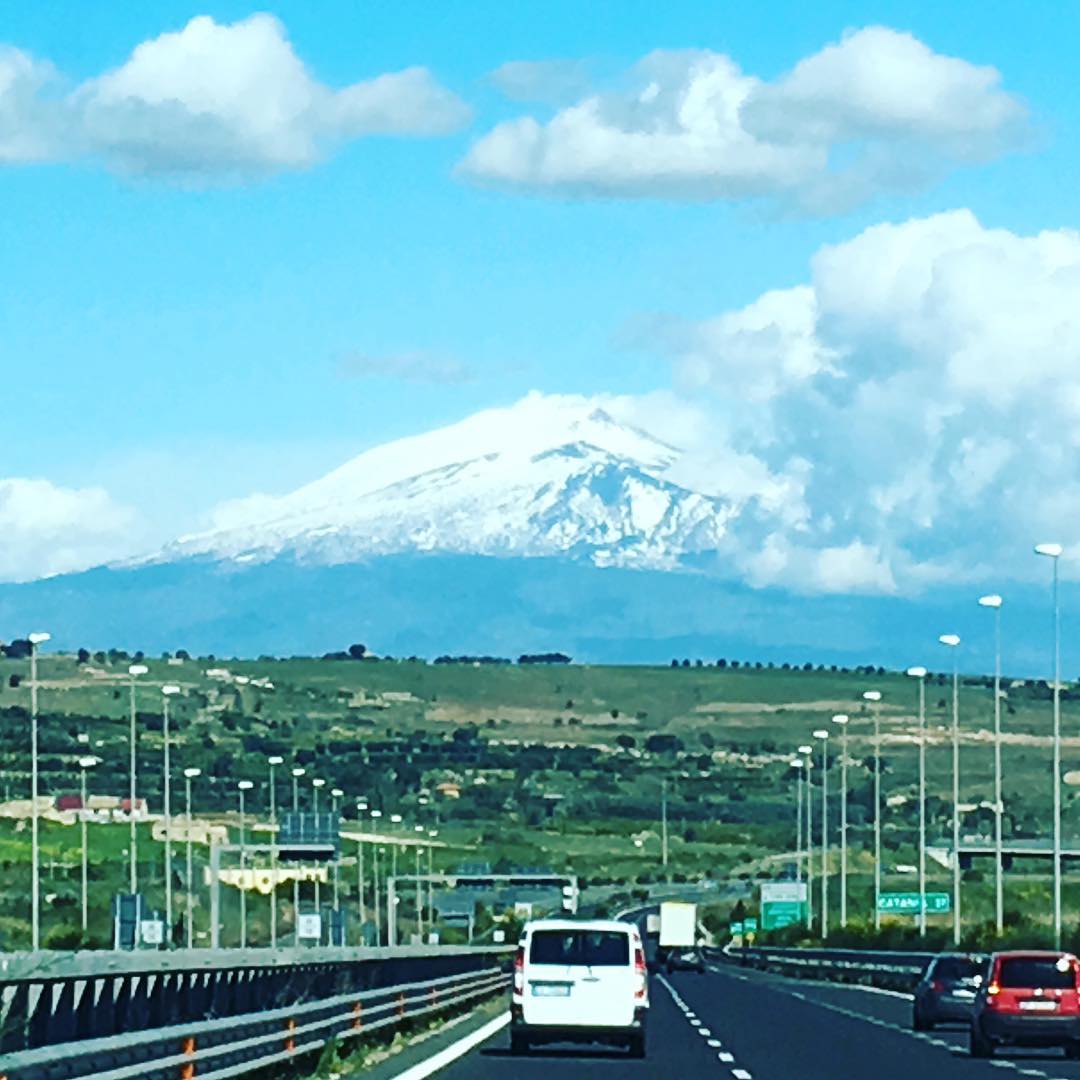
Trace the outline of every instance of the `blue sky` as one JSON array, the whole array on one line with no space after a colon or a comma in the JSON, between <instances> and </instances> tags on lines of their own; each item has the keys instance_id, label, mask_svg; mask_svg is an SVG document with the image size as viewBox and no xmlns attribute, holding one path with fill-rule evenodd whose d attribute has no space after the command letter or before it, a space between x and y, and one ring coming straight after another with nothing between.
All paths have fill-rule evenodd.
<instances>
[{"instance_id":1,"label":"blue sky","mask_svg":"<svg viewBox=\"0 0 1080 1080\"><path fill-rule=\"evenodd\" d=\"M366 447L519 398L529 391L656 398L661 434L682 423L681 408L700 407L724 438L701 447L703 461L750 453L775 480L795 483L805 459L815 467L802 523L753 514L752 545L776 556L745 562L747 580L782 584L806 572L802 551L874 549L856 588L932 582L948 562L929 536L974 529L942 504L1021 482L1001 463L991 479L940 491L933 506L918 505L892 482L862 489L874 515L832 500L851 486L843 463L819 456L820 394L798 373L799 391L751 385L730 364L768 367L759 350L807 349L783 328L793 305L749 352L714 320L754 304L765 292L806 286L822 246L848 243L875 226L969 208L983 229L1005 229L1015 239L1076 226L1080 107L1073 60L1080 10L1065 6L1040 19L1026 5L944 4L632 3L519 5L325 2L276 4L270 11L311 80L334 89L419 65L464 110L460 119L428 89L422 108L444 109L434 131L357 135L330 131L321 150L299 165L226 169L193 159L211 142L184 144L185 170L159 167L175 149L176 117L122 111L94 79L127 65L134 49L205 15L224 28L263 10L235 3L66 4L0 3L0 41L54 70L34 101L90 100L77 137L66 128L44 153L11 152L15 135L52 122L0 92L0 358L6 401L1 478L43 481L31 494L44 507L52 488L108 494L22 526L21 553L0 566L0 576L25 576L57 565L40 559L62 527L68 565L191 529L221 500L299 485ZM673 185L661 170L641 189L609 163L582 180L564 160L555 179L523 175L525 154L469 172L460 163L498 125L533 116L538 124L596 92L618 113L635 95L633 66L655 50L711 50L769 85L850 30L876 25L911 34L933 54L996 69L1001 85L970 90L989 119L976 131L937 130L933 118L849 117L843 99L787 89L767 121L775 128L792 109L850 133L825 144L841 168L852 143L872 142L892 174L927 164L922 182L873 181L857 198L822 207L817 180L737 198L709 171ZM941 455L979 454L978 475L1009 454L989 439L1003 425L1027 448L1035 435L1015 402L1062 396L1072 373L1053 368L1005 405L964 379L964 348L940 353L960 396L945 412L966 418L925 463L928 475L949 471ZM898 331L904 312L894 305L871 330L849 328L852 310L819 292L814 378L827 376L835 358L903 351L888 377L860 383L865 397L934 358ZM581 61L582 86L555 104L511 100L490 76L502 64L518 61ZM767 405L750 430L733 422L725 386ZM114 524L83 550L72 536L83 512ZM1072 511L1049 503L1033 516L1038 527L1068 529ZM950 254L999 243L973 227L947 243ZM1046 465L1045 484L1058 490L1075 469L1071 453ZM891 456L912 440L889 420ZM1027 281L1026 252L1017 249L1015 275ZM1062 303L1060 281L1048 287L1048 304ZM851 281L858 251L835 280ZM949 327L972 323L967 303ZM126 124L127 156L112 139ZM775 136L785 153L800 135Z\"/></svg>"}]
</instances>

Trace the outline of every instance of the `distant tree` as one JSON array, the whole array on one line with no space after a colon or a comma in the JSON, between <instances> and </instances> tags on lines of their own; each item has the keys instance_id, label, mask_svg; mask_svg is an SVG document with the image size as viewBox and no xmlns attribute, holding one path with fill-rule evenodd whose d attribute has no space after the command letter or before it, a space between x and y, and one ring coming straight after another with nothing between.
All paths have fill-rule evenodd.
<instances>
[{"instance_id":1,"label":"distant tree","mask_svg":"<svg viewBox=\"0 0 1080 1080\"><path fill-rule=\"evenodd\" d=\"M717 659L716 666L719 669L723 669L727 667L727 660L723 658Z\"/></svg>"},{"instance_id":2,"label":"distant tree","mask_svg":"<svg viewBox=\"0 0 1080 1080\"><path fill-rule=\"evenodd\" d=\"M683 659L681 667L686 668L690 668L690 659Z\"/></svg>"},{"instance_id":3,"label":"distant tree","mask_svg":"<svg viewBox=\"0 0 1080 1080\"><path fill-rule=\"evenodd\" d=\"M87 649L83 648L79 648L77 654L77 663L81 665L86 663L91 659L91 655Z\"/></svg>"},{"instance_id":4,"label":"distant tree","mask_svg":"<svg viewBox=\"0 0 1080 1080\"><path fill-rule=\"evenodd\" d=\"M732 660L730 665L732 669L738 669L740 666L740 662L737 660Z\"/></svg>"},{"instance_id":5,"label":"distant tree","mask_svg":"<svg viewBox=\"0 0 1080 1080\"><path fill-rule=\"evenodd\" d=\"M184 649L177 649L174 654L176 658L186 662L191 659L190 653Z\"/></svg>"},{"instance_id":6,"label":"distant tree","mask_svg":"<svg viewBox=\"0 0 1080 1080\"><path fill-rule=\"evenodd\" d=\"M22 676L18 674L13 674L9 676L8 684L10 688L18 688L22 681Z\"/></svg>"},{"instance_id":7,"label":"distant tree","mask_svg":"<svg viewBox=\"0 0 1080 1080\"><path fill-rule=\"evenodd\" d=\"M367 649L365 645L357 643L349 646L348 651L349 657L355 660L362 660L367 653Z\"/></svg>"},{"instance_id":8,"label":"distant tree","mask_svg":"<svg viewBox=\"0 0 1080 1080\"><path fill-rule=\"evenodd\" d=\"M673 668L678 668L679 666L679 661L676 659L672 659L670 666Z\"/></svg>"},{"instance_id":9,"label":"distant tree","mask_svg":"<svg viewBox=\"0 0 1080 1080\"><path fill-rule=\"evenodd\" d=\"M813 666L812 662L807 661L803 666L803 672L809 672L813 671Z\"/></svg>"},{"instance_id":10,"label":"distant tree","mask_svg":"<svg viewBox=\"0 0 1080 1080\"><path fill-rule=\"evenodd\" d=\"M99 650L94 652L94 659L96 663L102 664L106 662L107 657L105 651Z\"/></svg>"},{"instance_id":11,"label":"distant tree","mask_svg":"<svg viewBox=\"0 0 1080 1080\"><path fill-rule=\"evenodd\" d=\"M620 710L617 708L613 708L610 710L610 714L613 719L618 719L620 715Z\"/></svg>"},{"instance_id":12,"label":"distant tree","mask_svg":"<svg viewBox=\"0 0 1080 1080\"><path fill-rule=\"evenodd\" d=\"M31 651L31 643L25 639L16 639L11 642L2 648L3 655L11 659L24 659L29 658Z\"/></svg>"},{"instance_id":13,"label":"distant tree","mask_svg":"<svg viewBox=\"0 0 1080 1080\"><path fill-rule=\"evenodd\" d=\"M699 658L695 660L695 667L699 668L703 667L703 663L702 659Z\"/></svg>"},{"instance_id":14,"label":"distant tree","mask_svg":"<svg viewBox=\"0 0 1080 1080\"><path fill-rule=\"evenodd\" d=\"M636 740L634 737L627 734L620 734L615 738L616 745L625 750L633 749L636 745Z\"/></svg>"}]
</instances>

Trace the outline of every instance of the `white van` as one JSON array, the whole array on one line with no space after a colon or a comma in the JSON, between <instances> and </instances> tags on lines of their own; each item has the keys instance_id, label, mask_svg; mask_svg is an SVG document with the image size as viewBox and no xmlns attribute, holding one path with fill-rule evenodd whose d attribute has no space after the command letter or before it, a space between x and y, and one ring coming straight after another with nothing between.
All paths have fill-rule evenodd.
<instances>
[{"instance_id":1,"label":"white van","mask_svg":"<svg viewBox=\"0 0 1080 1080\"><path fill-rule=\"evenodd\" d=\"M552 919L529 922L524 928L515 959L511 1003L511 1051L525 1054L531 1046L546 1042L599 1042L625 1046L632 1057L645 1057L648 987L645 953L637 925L613 920L574 920Z\"/></svg>"}]
</instances>

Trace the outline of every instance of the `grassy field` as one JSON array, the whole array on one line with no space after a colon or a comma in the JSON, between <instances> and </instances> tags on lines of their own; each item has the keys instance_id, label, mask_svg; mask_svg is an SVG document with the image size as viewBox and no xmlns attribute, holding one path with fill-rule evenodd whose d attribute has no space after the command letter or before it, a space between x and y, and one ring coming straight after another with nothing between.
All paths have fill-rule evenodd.
<instances>
[{"instance_id":1,"label":"grassy field","mask_svg":"<svg viewBox=\"0 0 1080 1080\"><path fill-rule=\"evenodd\" d=\"M881 690L886 886L910 890L911 878L898 869L913 862L917 754L916 683L898 673L766 668L437 665L406 661L277 660L243 661L150 659L137 688L140 793L161 809L161 685L176 682L183 693L172 700L174 799L183 767L198 766L197 807L220 820L235 812L237 780L254 781L248 809L265 816L268 799L266 755L276 752L307 769L300 798L311 801L310 776L320 776L345 790L346 817L358 795L377 808L440 831L446 867L478 857L494 866L548 866L631 887L659 878L659 809L662 784L669 795L672 876L747 879L781 873L794 841L796 775L789 759L815 728L830 727L831 794L838 790L836 712L847 712L853 898L869 888L873 717L861 697L865 689ZM90 751L102 760L89 776L91 793L125 795L128 776L128 660L44 656L40 662L41 792L56 795L78 791L78 757ZM1049 809L1050 705L1046 685L1008 685L1003 714L1006 836L1045 836ZM985 679L971 678L961 689L961 767L964 835L988 835L992 826L992 760L992 690ZM7 802L28 796L27 662L0 658L0 793ZM949 833L951 689L948 679L932 675L927 684L929 811L932 840ZM25 823L0 822L0 944L13 945L25 931ZM50 925L70 926L69 885L77 885L77 830L54 826L47 841L58 845L46 887L62 898L49 907ZM94 831L103 909L123 881L124 827L101 826ZM1068 695L1064 703L1065 770L1080 766L1080 705ZM1010 905L1031 906L1040 866L1017 865ZM971 914L978 919L987 912L986 865L970 870ZM1066 842L1080 836L1080 803L1070 785L1063 805ZM292 798L286 769L280 770L278 806ZM460 798L440 796L438 784L455 784Z\"/></svg>"}]
</instances>

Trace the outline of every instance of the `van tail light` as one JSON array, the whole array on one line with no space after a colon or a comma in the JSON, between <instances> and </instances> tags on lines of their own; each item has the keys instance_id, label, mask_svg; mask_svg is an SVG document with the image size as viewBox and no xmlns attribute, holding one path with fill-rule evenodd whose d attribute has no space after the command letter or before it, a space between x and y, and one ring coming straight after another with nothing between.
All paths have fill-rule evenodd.
<instances>
[{"instance_id":1,"label":"van tail light","mask_svg":"<svg viewBox=\"0 0 1080 1080\"><path fill-rule=\"evenodd\" d=\"M995 982L991 982L987 988L987 994L992 997L1000 994L1000 985Z\"/></svg>"},{"instance_id":2,"label":"van tail light","mask_svg":"<svg viewBox=\"0 0 1080 1080\"><path fill-rule=\"evenodd\" d=\"M936 979L931 982L931 988L934 992L939 993L943 992L946 989L942 981Z\"/></svg>"},{"instance_id":3,"label":"van tail light","mask_svg":"<svg viewBox=\"0 0 1080 1080\"><path fill-rule=\"evenodd\" d=\"M647 970L644 950L641 945L636 945L634 952L634 959L635 973L639 977L640 982L635 992L635 999L639 1000L643 1000L646 994L647 974Z\"/></svg>"},{"instance_id":4,"label":"van tail light","mask_svg":"<svg viewBox=\"0 0 1080 1080\"><path fill-rule=\"evenodd\" d=\"M513 993L517 995L524 995L524 966L525 952L523 946L519 946L516 952L513 967Z\"/></svg>"},{"instance_id":5,"label":"van tail light","mask_svg":"<svg viewBox=\"0 0 1080 1080\"><path fill-rule=\"evenodd\" d=\"M992 1009L996 1008L1001 1004L1000 993L1001 989L998 983L995 981L988 984L986 991L986 1006Z\"/></svg>"}]
</instances>

